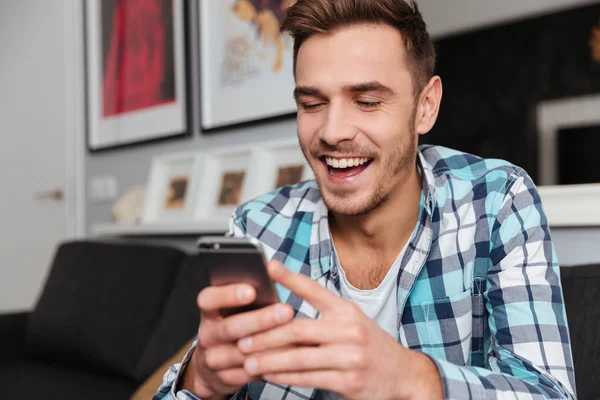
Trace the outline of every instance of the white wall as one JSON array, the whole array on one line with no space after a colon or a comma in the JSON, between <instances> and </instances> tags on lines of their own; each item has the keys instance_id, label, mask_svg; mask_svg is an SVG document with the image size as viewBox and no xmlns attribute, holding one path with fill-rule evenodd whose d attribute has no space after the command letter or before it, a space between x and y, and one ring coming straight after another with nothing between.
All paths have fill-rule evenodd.
<instances>
[{"instance_id":1,"label":"white wall","mask_svg":"<svg viewBox=\"0 0 600 400\"><path fill-rule=\"evenodd\" d=\"M419 6L432 36L439 37L464 31L505 22L548 13L564 9L590 4L597 4L599 0L416 0Z\"/></svg>"}]
</instances>

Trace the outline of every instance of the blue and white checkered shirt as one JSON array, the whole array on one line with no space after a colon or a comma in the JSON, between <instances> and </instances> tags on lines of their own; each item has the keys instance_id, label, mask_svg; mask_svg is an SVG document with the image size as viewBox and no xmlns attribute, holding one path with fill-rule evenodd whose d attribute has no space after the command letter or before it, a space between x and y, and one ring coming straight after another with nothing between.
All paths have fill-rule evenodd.
<instances>
[{"instance_id":1,"label":"blue and white checkered shirt","mask_svg":"<svg viewBox=\"0 0 600 400\"><path fill-rule=\"evenodd\" d=\"M403 346L429 355L436 364L442 377L446 399L575 399L575 381L568 326L560 282L559 267L548 224L537 190L525 171L502 160L485 159L438 146L423 145L419 149L418 163L423 185L419 223L407 246L398 277L398 342ZM279 260L292 270L309 276L335 293L339 293L338 267L334 261L327 211L315 181L310 181L269 193L238 207L231 221L230 234L238 236L249 235L263 242L268 257ZM263 381L247 384L234 399L282 400L319 399L322 394L319 390L282 386ZM155 399L196 399L187 392L175 393L173 389L190 356L191 350L181 364L174 365L166 373ZM296 318L317 318L317 312L312 306L283 287L278 287L280 298L296 309ZM402 379L402 366L398 367L398 379Z\"/></svg>"}]
</instances>

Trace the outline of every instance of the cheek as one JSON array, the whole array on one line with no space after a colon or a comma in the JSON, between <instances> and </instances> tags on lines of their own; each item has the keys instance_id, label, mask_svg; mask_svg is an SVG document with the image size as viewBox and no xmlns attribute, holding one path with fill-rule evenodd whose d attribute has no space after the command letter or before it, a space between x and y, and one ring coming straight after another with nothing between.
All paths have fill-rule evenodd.
<instances>
[{"instance_id":1,"label":"cheek","mask_svg":"<svg viewBox=\"0 0 600 400\"><path fill-rule=\"evenodd\" d=\"M315 139L318 135L321 125L319 114L315 113L316 114L304 114L299 116L297 120L297 126L298 136L301 143L305 147L310 145Z\"/></svg>"},{"instance_id":2,"label":"cheek","mask_svg":"<svg viewBox=\"0 0 600 400\"><path fill-rule=\"evenodd\" d=\"M375 115L378 113L370 113L364 117L358 126L359 130L364 133L377 148L382 155L388 154L392 148L396 147L400 137L403 135L405 130L402 128L401 123L398 119L392 118L386 115Z\"/></svg>"}]
</instances>

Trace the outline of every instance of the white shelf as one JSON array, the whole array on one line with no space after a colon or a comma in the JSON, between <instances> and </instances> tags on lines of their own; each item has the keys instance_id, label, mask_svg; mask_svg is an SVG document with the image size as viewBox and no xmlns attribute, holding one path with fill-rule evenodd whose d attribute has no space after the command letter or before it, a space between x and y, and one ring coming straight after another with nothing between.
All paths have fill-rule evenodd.
<instances>
[{"instance_id":1,"label":"white shelf","mask_svg":"<svg viewBox=\"0 0 600 400\"><path fill-rule=\"evenodd\" d=\"M92 227L92 233L96 236L137 236L160 235L168 236L204 234L211 233L225 233L228 229L228 219L216 219L212 220L200 221L192 223L170 223L138 224L116 224L110 223L94 224Z\"/></svg>"},{"instance_id":2,"label":"white shelf","mask_svg":"<svg viewBox=\"0 0 600 400\"><path fill-rule=\"evenodd\" d=\"M600 226L600 184L582 185L540 186L538 190L551 227L583 227ZM113 224L109 223L92 225L92 233L96 236L111 236L180 235L189 235L228 232L228 218L220 218L188 223L164 223L142 224L135 225L131 224Z\"/></svg>"},{"instance_id":3,"label":"white shelf","mask_svg":"<svg viewBox=\"0 0 600 400\"><path fill-rule=\"evenodd\" d=\"M538 189L549 223L550 227L585 227L600 226L600 184L584 184L580 185L539 186Z\"/></svg>"}]
</instances>

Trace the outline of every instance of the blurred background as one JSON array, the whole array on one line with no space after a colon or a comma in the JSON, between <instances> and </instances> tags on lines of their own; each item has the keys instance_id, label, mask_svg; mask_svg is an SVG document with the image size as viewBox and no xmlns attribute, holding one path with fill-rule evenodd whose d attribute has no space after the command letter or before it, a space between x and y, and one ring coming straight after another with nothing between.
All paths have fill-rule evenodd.
<instances>
[{"instance_id":1,"label":"blurred background","mask_svg":"<svg viewBox=\"0 0 600 400\"><path fill-rule=\"evenodd\" d=\"M56 296L72 296L87 288L78 280L47 281L57 262L59 245L69 242L122 243L133 246L126 257L136 265L140 251L165 247L191 249L199 235L227 231L227 218L235 204L274 187L311 177L296 145L290 38L272 33L293 1L213 0L0 0L0 199L0 315L35 311L45 285L56 285ZM567 266L600 263L600 170L597 160L600 143L600 2L592 0L418 0L419 5L438 49L438 72L445 86L439 122L422 140L489 157L506 159L526 169L541 190L561 265ZM112 261L110 250L84 247L62 255L59 267L69 272L74 259L79 269L104 257ZM155 352L145 370L110 359L97 364L102 367L118 365L136 388L165 357ZM181 265L184 254L155 256L168 261L156 267L163 282L180 279L166 276L165 265ZM84 278L91 285L129 279L117 272L112 276ZM48 353L50 338L26 338L29 344ZM154 307L160 311L170 295L169 288L155 289L160 293ZM44 319L71 324L65 311L59 317L49 310ZM151 280L139 264L130 281ZM146 334L155 334L157 315L149 315ZM84 329L78 332L81 348L90 345L80 337ZM108 294L97 286L96 299ZM114 260L123 259L123 253L115 252ZM129 359L142 357L142 349Z\"/></svg>"}]
</instances>

